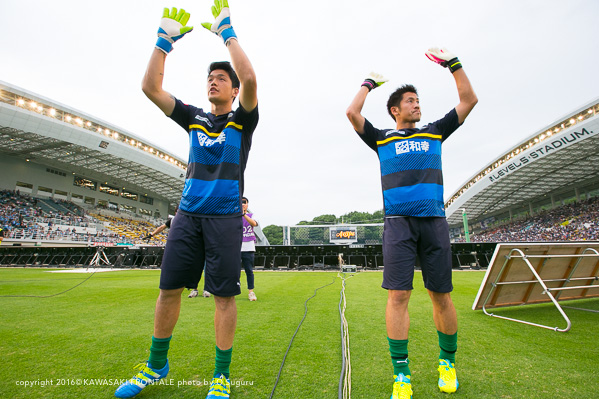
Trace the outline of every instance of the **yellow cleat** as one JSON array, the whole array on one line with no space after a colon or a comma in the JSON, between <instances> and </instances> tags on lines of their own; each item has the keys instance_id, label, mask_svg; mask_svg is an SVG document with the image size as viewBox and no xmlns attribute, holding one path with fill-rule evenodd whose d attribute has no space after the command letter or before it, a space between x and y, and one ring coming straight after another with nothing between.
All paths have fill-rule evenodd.
<instances>
[{"instance_id":1,"label":"yellow cleat","mask_svg":"<svg viewBox=\"0 0 599 399\"><path fill-rule=\"evenodd\" d=\"M456 392L459 386L458 380L457 379L455 367L453 363L446 359L439 359L439 365L438 369L439 373L438 385L441 392L450 393Z\"/></svg>"},{"instance_id":2,"label":"yellow cleat","mask_svg":"<svg viewBox=\"0 0 599 399\"><path fill-rule=\"evenodd\" d=\"M399 375L395 376L395 380L393 386L393 391L391 399L412 399L411 377L400 373Z\"/></svg>"},{"instance_id":3,"label":"yellow cleat","mask_svg":"<svg viewBox=\"0 0 599 399\"><path fill-rule=\"evenodd\" d=\"M214 377L211 383L208 394L206 399L228 399L230 395L230 380L222 374L218 377Z\"/></svg>"}]
</instances>

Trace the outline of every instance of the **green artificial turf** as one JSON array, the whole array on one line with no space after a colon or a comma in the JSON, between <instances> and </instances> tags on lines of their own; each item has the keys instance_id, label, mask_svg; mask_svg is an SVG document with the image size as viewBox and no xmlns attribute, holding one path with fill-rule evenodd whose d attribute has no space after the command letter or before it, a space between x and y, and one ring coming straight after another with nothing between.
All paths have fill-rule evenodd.
<instances>
[{"instance_id":1,"label":"green artificial turf","mask_svg":"<svg viewBox=\"0 0 599 399\"><path fill-rule=\"evenodd\" d=\"M133 366L147 360L152 331L154 306L158 291L159 270L138 270L97 273L74 289L52 297L6 297L10 295L48 296L63 292L85 280L90 274L49 273L47 269L0 269L0 357L4 366L0 372L0 398L111 398L120 381L134 376ZM232 398L269 398L290 340L304 314L304 303L318 287L333 283L321 289L308 303L308 314L291 347L273 398L337 398L341 361L339 304L341 281L334 272L257 272L256 277L257 302L249 302L242 272L242 294L237 298L238 321L231 368ZM461 388L452 398L596 398L599 314L566 309L574 325L568 333L562 333L489 317L471 307L485 272L455 272L453 299L458 312L459 336L456 364ZM385 329L386 291L380 288L381 272L362 272L346 280L347 318L349 325L352 372L352 398L388 398L391 392L392 372ZM213 298L187 298L185 291L180 318L174 333L169 354L171 371L161 384L145 388L138 398L205 398L214 367ZM420 273L416 273L415 288L410 304L411 327L409 345L414 398L443 398L436 385L438 344L430 300L422 285ZM563 327L564 323L552 304L498 309L494 313ZM576 306L599 310L599 300L591 299L567 303Z\"/></svg>"}]
</instances>

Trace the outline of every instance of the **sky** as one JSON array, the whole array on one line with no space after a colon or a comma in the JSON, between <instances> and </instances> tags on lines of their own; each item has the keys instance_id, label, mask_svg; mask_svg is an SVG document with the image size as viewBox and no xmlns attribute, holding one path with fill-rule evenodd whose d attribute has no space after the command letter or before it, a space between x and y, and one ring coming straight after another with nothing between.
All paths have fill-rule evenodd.
<instances>
[{"instance_id":1,"label":"sky","mask_svg":"<svg viewBox=\"0 0 599 399\"><path fill-rule=\"evenodd\" d=\"M245 175L245 194L260 225L291 225L324 214L341 215L352 211L373 212L383 208L378 158L374 152L361 141L344 114L365 77L372 71L382 74L390 81L368 95L362 114L379 129L395 127L386 109L387 98L397 87L409 82L418 88L422 113L421 125L438 120L459 103L455 83L449 71L428 60L423 53L431 46L445 47L459 57L480 101L462 126L443 145L445 199L449 198L463 183L511 147L599 95L599 57L596 22L599 15L599 0L462 0L378 1L338 0L269 1L229 0L232 25L257 74L260 121L254 135ZM186 132L168 118L141 93L141 81L156 40L156 33L164 7L178 7L190 11L192 31L176 43L166 62L164 89L185 102L209 110L206 94L206 72L209 62L230 59L222 40L199 25L213 20L210 0L84 2L80 1L3 0L0 4L0 79L77 109L129 131L187 161L189 140Z\"/></svg>"}]
</instances>

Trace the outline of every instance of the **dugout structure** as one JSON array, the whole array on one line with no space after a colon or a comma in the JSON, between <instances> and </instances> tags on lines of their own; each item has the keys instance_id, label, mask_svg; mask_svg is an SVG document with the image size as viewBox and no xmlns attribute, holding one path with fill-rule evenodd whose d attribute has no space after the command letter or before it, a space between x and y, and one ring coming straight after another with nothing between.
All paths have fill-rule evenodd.
<instances>
[{"instance_id":1,"label":"dugout structure","mask_svg":"<svg viewBox=\"0 0 599 399\"><path fill-rule=\"evenodd\" d=\"M355 266L357 270L382 270L384 266L382 244L348 244L344 245L256 245L255 270L339 270L339 255L346 264ZM80 267L89 263L95 253L94 245L82 242L20 240L5 239L0 247L0 267ZM112 246L108 243L95 243L105 247L105 251L110 263L121 265L118 267L147 268L160 267L164 250L164 246L140 245L120 245ZM462 270L487 268L494 252L496 243L452 243L452 268Z\"/></svg>"},{"instance_id":2,"label":"dugout structure","mask_svg":"<svg viewBox=\"0 0 599 399\"><path fill-rule=\"evenodd\" d=\"M97 246L84 244L52 242L41 245L27 245L7 246L3 245L0 249L0 267L37 267L60 268L73 268L87 266L92 263L97 252ZM102 252L106 261L114 267L123 268L156 268L161 265L164 248L155 246L118 246L103 246Z\"/></svg>"},{"instance_id":3,"label":"dugout structure","mask_svg":"<svg viewBox=\"0 0 599 399\"><path fill-rule=\"evenodd\" d=\"M496 248L473 305L472 310L482 310L486 315L499 318L562 332L570 330L572 323L564 311L559 302L569 300L599 297L599 242L579 242L577 243L516 243L498 244ZM553 303L567 324L565 328L554 327L520 319L507 317L491 313L487 310L494 308L536 304ZM574 309L593 311L589 309L574 308Z\"/></svg>"}]
</instances>

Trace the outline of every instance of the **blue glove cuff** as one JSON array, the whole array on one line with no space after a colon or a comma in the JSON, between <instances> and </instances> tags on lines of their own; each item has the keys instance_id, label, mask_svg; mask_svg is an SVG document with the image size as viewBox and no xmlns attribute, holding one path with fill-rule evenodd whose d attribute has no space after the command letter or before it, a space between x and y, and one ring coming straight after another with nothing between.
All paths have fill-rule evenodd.
<instances>
[{"instance_id":1,"label":"blue glove cuff","mask_svg":"<svg viewBox=\"0 0 599 399\"><path fill-rule=\"evenodd\" d=\"M221 32L220 35L223 39L225 44L232 38L237 38L236 34L233 28L234 27L229 27Z\"/></svg>"},{"instance_id":2,"label":"blue glove cuff","mask_svg":"<svg viewBox=\"0 0 599 399\"><path fill-rule=\"evenodd\" d=\"M158 37L156 44L156 48L160 49L162 51L166 54L167 54L171 52L173 47L171 42L170 42L166 39L162 37Z\"/></svg>"}]
</instances>

